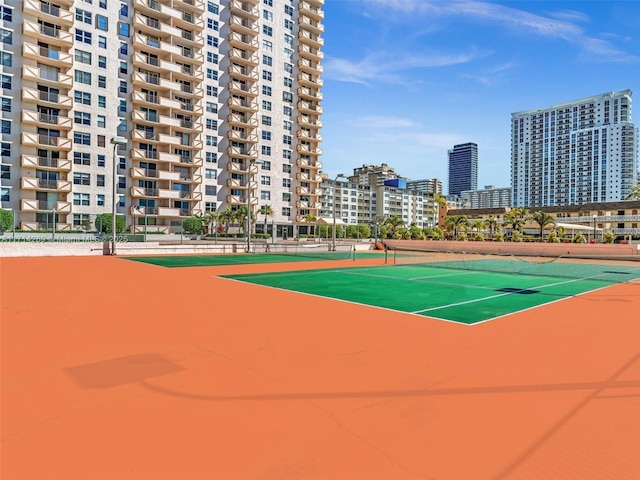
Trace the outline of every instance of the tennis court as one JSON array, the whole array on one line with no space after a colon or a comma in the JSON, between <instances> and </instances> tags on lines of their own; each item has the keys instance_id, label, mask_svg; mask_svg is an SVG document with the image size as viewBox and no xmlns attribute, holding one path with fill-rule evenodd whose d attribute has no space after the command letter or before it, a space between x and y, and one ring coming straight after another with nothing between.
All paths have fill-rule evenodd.
<instances>
[{"instance_id":1,"label":"tennis court","mask_svg":"<svg viewBox=\"0 0 640 480\"><path fill-rule=\"evenodd\" d=\"M224 278L403 312L467 324L474 324L590 292L617 283L626 282L640 278L640 268L620 265L550 262L541 263L499 259L465 259L387 266L236 275L228 275ZM416 261L416 257L406 256L403 261Z\"/></svg>"},{"instance_id":2,"label":"tennis court","mask_svg":"<svg viewBox=\"0 0 640 480\"><path fill-rule=\"evenodd\" d=\"M295 262L322 261L337 260L350 260L370 258L381 258L385 254L381 252L356 252L352 249L346 249L334 251L328 250L326 245L314 247L308 247L292 248L275 252L215 254L201 255L148 256L140 257L125 257L129 260L170 268L185 267L242 265L251 264L288 263Z\"/></svg>"}]
</instances>

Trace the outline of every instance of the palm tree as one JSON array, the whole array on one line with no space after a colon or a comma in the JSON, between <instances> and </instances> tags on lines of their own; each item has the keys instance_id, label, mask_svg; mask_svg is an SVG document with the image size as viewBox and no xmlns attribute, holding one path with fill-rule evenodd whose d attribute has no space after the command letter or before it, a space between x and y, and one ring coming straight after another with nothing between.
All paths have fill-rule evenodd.
<instances>
[{"instance_id":1,"label":"palm tree","mask_svg":"<svg viewBox=\"0 0 640 480\"><path fill-rule=\"evenodd\" d=\"M490 235L492 238L495 231L498 224L498 223L497 219L493 217L490 217L484 221L485 225L490 229Z\"/></svg>"},{"instance_id":2,"label":"palm tree","mask_svg":"<svg viewBox=\"0 0 640 480\"><path fill-rule=\"evenodd\" d=\"M525 223L529 216L529 210L523 207L516 207L511 210L505 217L505 222L507 225L511 225L513 230L522 233L523 228Z\"/></svg>"},{"instance_id":3,"label":"palm tree","mask_svg":"<svg viewBox=\"0 0 640 480\"><path fill-rule=\"evenodd\" d=\"M638 184L632 188L631 192L625 198L625 200L629 200L640 199L640 183Z\"/></svg>"},{"instance_id":4,"label":"palm tree","mask_svg":"<svg viewBox=\"0 0 640 480\"><path fill-rule=\"evenodd\" d=\"M477 219L473 221L471 225L472 229L476 229L476 231L479 235L486 225L485 221L481 219Z\"/></svg>"},{"instance_id":5,"label":"palm tree","mask_svg":"<svg viewBox=\"0 0 640 480\"><path fill-rule=\"evenodd\" d=\"M235 220L238 222L239 226L246 235L247 232L247 220L249 216L250 212L247 206L241 204L235 211Z\"/></svg>"},{"instance_id":6,"label":"palm tree","mask_svg":"<svg viewBox=\"0 0 640 480\"><path fill-rule=\"evenodd\" d=\"M224 210L224 211L220 213L220 221L225 227L225 234L228 234L230 225L236 218L236 215L234 211L233 211L229 208L228 208Z\"/></svg>"},{"instance_id":7,"label":"palm tree","mask_svg":"<svg viewBox=\"0 0 640 480\"><path fill-rule=\"evenodd\" d=\"M317 217L311 214L305 214L302 218L304 222L309 224L308 231L308 235L311 235L311 225L316 223L315 222L317 221Z\"/></svg>"},{"instance_id":8,"label":"palm tree","mask_svg":"<svg viewBox=\"0 0 640 480\"><path fill-rule=\"evenodd\" d=\"M375 228L375 240L377 241L380 236L381 238L380 231L380 227L385 224L386 220L384 216L375 216L372 221L372 224Z\"/></svg>"},{"instance_id":9,"label":"palm tree","mask_svg":"<svg viewBox=\"0 0 640 480\"><path fill-rule=\"evenodd\" d=\"M386 219L385 224L389 226L390 230L391 238L393 238L396 231L399 227L404 226L404 222L400 216L396 215L393 216Z\"/></svg>"},{"instance_id":10,"label":"palm tree","mask_svg":"<svg viewBox=\"0 0 640 480\"><path fill-rule=\"evenodd\" d=\"M260 213L264 215L264 232L266 235L267 231L268 216L273 215L273 210L271 206L267 204L260 206ZM272 235L275 235L275 232L272 232Z\"/></svg>"},{"instance_id":11,"label":"palm tree","mask_svg":"<svg viewBox=\"0 0 640 480\"><path fill-rule=\"evenodd\" d=\"M551 225L555 225L555 219L547 213L541 211L537 211L531 216L532 220L538 224L540 228L540 241L543 242L543 231L545 227Z\"/></svg>"},{"instance_id":12,"label":"palm tree","mask_svg":"<svg viewBox=\"0 0 640 480\"><path fill-rule=\"evenodd\" d=\"M458 239L458 229L464 229L468 224L468 220L467 216L463 215L451 215L446 217L445 224L447 230L453 233L453 238Z\"/></svg>"}]
</instances>

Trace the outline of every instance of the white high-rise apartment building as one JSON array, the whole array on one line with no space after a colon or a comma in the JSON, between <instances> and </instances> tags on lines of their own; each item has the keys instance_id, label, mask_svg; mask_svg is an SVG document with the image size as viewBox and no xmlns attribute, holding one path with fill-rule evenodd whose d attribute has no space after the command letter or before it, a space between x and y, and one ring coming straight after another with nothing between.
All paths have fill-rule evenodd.
<instances>
[{"instance_id":1,"label":"white high-rise apartment building","mask_svg":"<svg viewBox=\"0 0 640 480\"><path fill-rule=\"evenodd\" d=\"M2 114L2 163L1 207L15 211L18 228L72 230L92 222L97 213L111 212L113 176L115 170L117 212L126 216L128 229L141 231L146 220L148 231L177 232L185 218L201 213L249 206L255 213L263 205L271 205L273 223L293 234L293 226L307 214L318 215L320 184L322 69L323 0L53 0L5 0L0 8L0 47ZM126 146L111 145L115 136L125 137Z\"/></svg>"},{"instance_id":2,"label":"white high-rise apartment building","mask_svg":"<svg viewBox=\"0 0 640 480\"><path fill-rule=\"evenodd\" d=\"M466 191L461 192L461 197L466 208L476 209L481 208L490 208L511 207L511 187L505 187L497 188L491 184L482 189Z\"/></svg>"},{"instance_id":3,"label":"white high-rise apartment building","mask_svg":"<svg viewBox=\"0 0 640 480\"><path fill-rule=\"evenodd\" d=\"M623 90L589 97L540 109L512 113L512 148L511 153L512 207L559 206L624 200L637 182L638 150L638 129L631 121L631 90Z\"/></svg>"}]
</instances>

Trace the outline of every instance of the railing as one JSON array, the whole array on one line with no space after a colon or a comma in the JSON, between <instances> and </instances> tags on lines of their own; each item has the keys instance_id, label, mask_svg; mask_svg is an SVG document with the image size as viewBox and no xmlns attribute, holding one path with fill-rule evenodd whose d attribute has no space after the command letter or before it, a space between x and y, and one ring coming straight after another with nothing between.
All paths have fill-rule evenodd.
<instances>
[{"instance_id":1,"label":"railing","mask_svg":"<svg viewBox=\"0 0 640 480\"><path fill-rule=\"evenodd\" d=\"M149 8L153 10L158 11L160 10L160 5L158 1L156 0L148 0L147 4Z\"/></svg>"},{"instance_id":2,"label":"railing","mask_svg":"<svg viewBox=\"0 0 640 480\"><path fill-rule=\"evenodd\" d=\"M53 168L57 168L58 166L58 159L49 157L39 156L38 159L38 166L45 167Z\"/></svg>"},{"instance_id":3,"label":"railing","mask_svg":"<svg viewBox=\"0 0 640 480\"><path fill-rule=\"evenodd\" d=\"M154 169L142 169L144 172L144 176L146 177L153 178L157 178L159 174L158 175L158 170Z\"/></svg>"},{"instance_id":4,"label":"railing","mask_svg":"<svg viewBox=\"0 0 640 480\"><path fill-rule=\"evenodd\" d=\"M157 85L159 85L159 76L155 75L147 74L146 77L146 82L150 84Z\"/></svg>"},{"instance_id":5,"label":"railing","mask_svg":"<svg viewBox=\"0 0 640 480\"><path fill-rule=\"evenodd\" d=\"M38 135L38 143L44 145L50 146L54 146L58 145L58 138L60 137L55 137L47 135L43 135L42 134Z\"/></svg>"},{"instance_id":6,"label":"railing","mask_svg":"<svg viewBox=\"0 0 640 480\"><path fill-rule=\"evenodd\" d=\"M51 210L55 209L56 205L56 201L38 200L38 204L37 209L40 210Z\"/></svg>"},{"instance_id":7,"label":"railing","mask_svg":"<svg viewBox=\"0 0 640 480\"><path fill-rule=\"evenodd\" d=\"M47 47L40 46L39 49L39 55L48 58L55 60L59 60L59 52L54 50L52 50Z\"/></svg>"},{"instance_id":8,"label":"railing","mask_svg":"<svg viewBox=\"0 0 640 480\"><path fill-rule=\"evenodd\" d=\"M52 16L59 17L60 15L60 11L59 7L51 5L41 2L40 5L40 9L43 13L48 14Z\"/></svg>"},{"instance_id":9,"label":"railing","mask_svg":"<svg viewBox=\"0 0 640 480\"><path fill-rule=\"evenodd\" d=\"M158 196L158 189L156 188L144 188L144 192L145 196Z\"/></svg>"},{"instance_id":10,"label":"railing","mask_svg":"<svg viewBox=\"0 0 640 480\"><path fill-rule=\"evenodd\" d=\"M181 86L181 91L185 93L192 93L193 89L191 85L186 84L182 83Z\"/></svg>"},{"instance_id":11,"label":"railing","mask_svg":"<svg viewBox=\"0 0 640 480\"><path fill-rule=\"evenodd\" d=\"M158 96L157 94L153 94L147 93L145 96L147 102L152 103L158 104L159 103Z\"/></svg>"},{"instance_id":12,"label":"railing","mask_svg":"<svg viewBox=\"0 0 640 480\"><path fill-rule=\"evenodd\" d=\"M150 215L158 215L159 210L158 207L151 207L147 206L142 208L146 209L145 210L145 214Z\"/></svg>"},{"instance_id":13,"label":"railing","mask_svg":"<svg viewBox=\"0 0 640 480\"><path fill-rule=\"evenodd\" d=\"M152 159L158 159L158 151L156 150L143 150L145 154L145 158Z\"/></svg>"},{"instance_id":14,"label":"railing","mask_svg":"<svg viewBox=\"0 0 640 480\"><path fill-rule=\"evenodd\" d=\"M189 31L183 30L182 29L181 34L182 38L188 40L193 40L193 33Z\"/></svg>"},{"instance_id":15,"label":"railing","mask_svg":"<svg viewBox=\"0 0 640 480\"><path fill-rule=\"evenodd\" d=\"M58 115L54 115L42 113L39 113L39 117L38 117L40 122L49 124L53 124L57 125L58 123Z\"/></svg>"},{"instance_id":16,"label":"railing","mask_svg":"<svg viewBox=\"0 0 640 480\"><path fill-rule=\"evenodd\" d=\"M186 181L188 180L192 180L192 175L189 173L180 173L180 180Z\"/></svg>"},{"instance_id":17,"label":"railing","mask_svg":"<svg viewBox=\"0 0 640 480\"><path fill-rule=\"evenodd\" d=\"M184 128L193 128L193 121L189 120L181 119L180 122L180 126Z\"/></svg>"},{"instance_id":18,"label":"railing","mask_svg":"<svg viewBox=\"0 0 640 480\"><path fill-rule=\"evenodd\" d=\"M191 198L191 192L187 191L180 191L180 198L187 199Z\"/></svg>"},{"instance_id":19,"label":"railing","mask_svg":"<svg viewBox=\"0 0 640 480\"><path fill-rule=\"evenodd\" d=\"M146 62L148 65L155 66L159 66L159 62L158 58L149 56L149 57L146 58Z\"/></svg>"},{"instance_id":20,"label":"railing","mask_svg":"<svg viewBox=\"0 0 640 480\"><path fill-rule=\"evenodd\" d=\"M182 20L189 23L193 24L194 22L194 18L193 14L185 12L182 12Z\"/></svg>"},{"instance_id":21,"label":"railing","mask_svg":"<svg viewBox=\"0 0 640 480\"><path fill-rule=\"evenodd\" d=\"M191 213L190 209L180 209L180 216L190 216L191 214Z\"/></svg>"},{"instance_id":22,"label":"railing","mask_svg":"<svg viewBox=\"0 0 640 480\"><path fill-rule=\"evenodd\" d=\"M59 94L57 93L43 91L39 91L39 98L41 101L45 101L53 103L58 103L59 99Z\"/></svg>"},{"instance_id":23,"label":"railing","mask_svg":"<svg viewBox=\"0 0 640 480\"><path fill-rule=\"evenodd\" d=\"M193 157L189 155L181 155L180 158L180 162L189 164L193 163Z\"/></svg>"},{"instance_id":24,"label":"railing","mask_svg":"<svg viewBox=\"0 0 640 480\"><path fill-rule=\"evenodd\" d=\"M147 26L148 26L155 29L159 29L159 20L153 18L147 17Z\"/></svg>"},{"instance_id":25,"label":"railing","mask_svg":"<svg viewBox=\"0 0 640 480\"><path fill-rule=\"evenodd\" d=\"M56 28L44 25L40 25L40 33L47 36L55 38L59 38L59 29L54 29Z\"/></svg>"},{"instance_id":26,"label":"railing","mask_svg":"<svg viewBox=\"0 0 640 480\"><path fill-rule=\"evenodd\" d=\"M188 75L193 75L193 71L191 67L189 66L184 66L183 64L182 69L182 73Z\"/></svg>"},{"instance_id":27,"label":"railing","mask_svg":"<svg viewBox=\"0 0 640 480\"><path fill-rule=\"evenodd\" d=\"M57 189L57 180L43 179L38 179L38 186L39 188L48 189Z\"/></svg>"}]
</instances>

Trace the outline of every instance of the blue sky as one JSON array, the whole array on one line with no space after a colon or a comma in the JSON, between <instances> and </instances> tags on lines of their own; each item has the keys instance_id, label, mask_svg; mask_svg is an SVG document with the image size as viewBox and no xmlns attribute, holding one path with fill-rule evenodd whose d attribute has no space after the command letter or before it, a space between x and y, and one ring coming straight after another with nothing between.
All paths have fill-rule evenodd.
<instances>
[{"instance_id":1,"label":"blue sky","mask_svg":"<svg viewBox=\"0 0 640 480\"><path fill-rule=\"evenodd\" d=\"M493 2L442 0L325 0L324 116L323 170L331 176L342 172L351 174L353 168L366 164L386 163L408 178L441 178L447 193L447 150L457 143L474 142L479 146L478 185L510 186L510 114L616 90L630 89L634 91L636 111L640 113L640 1L497 1Z\"/></svg>"}]
</instances>

